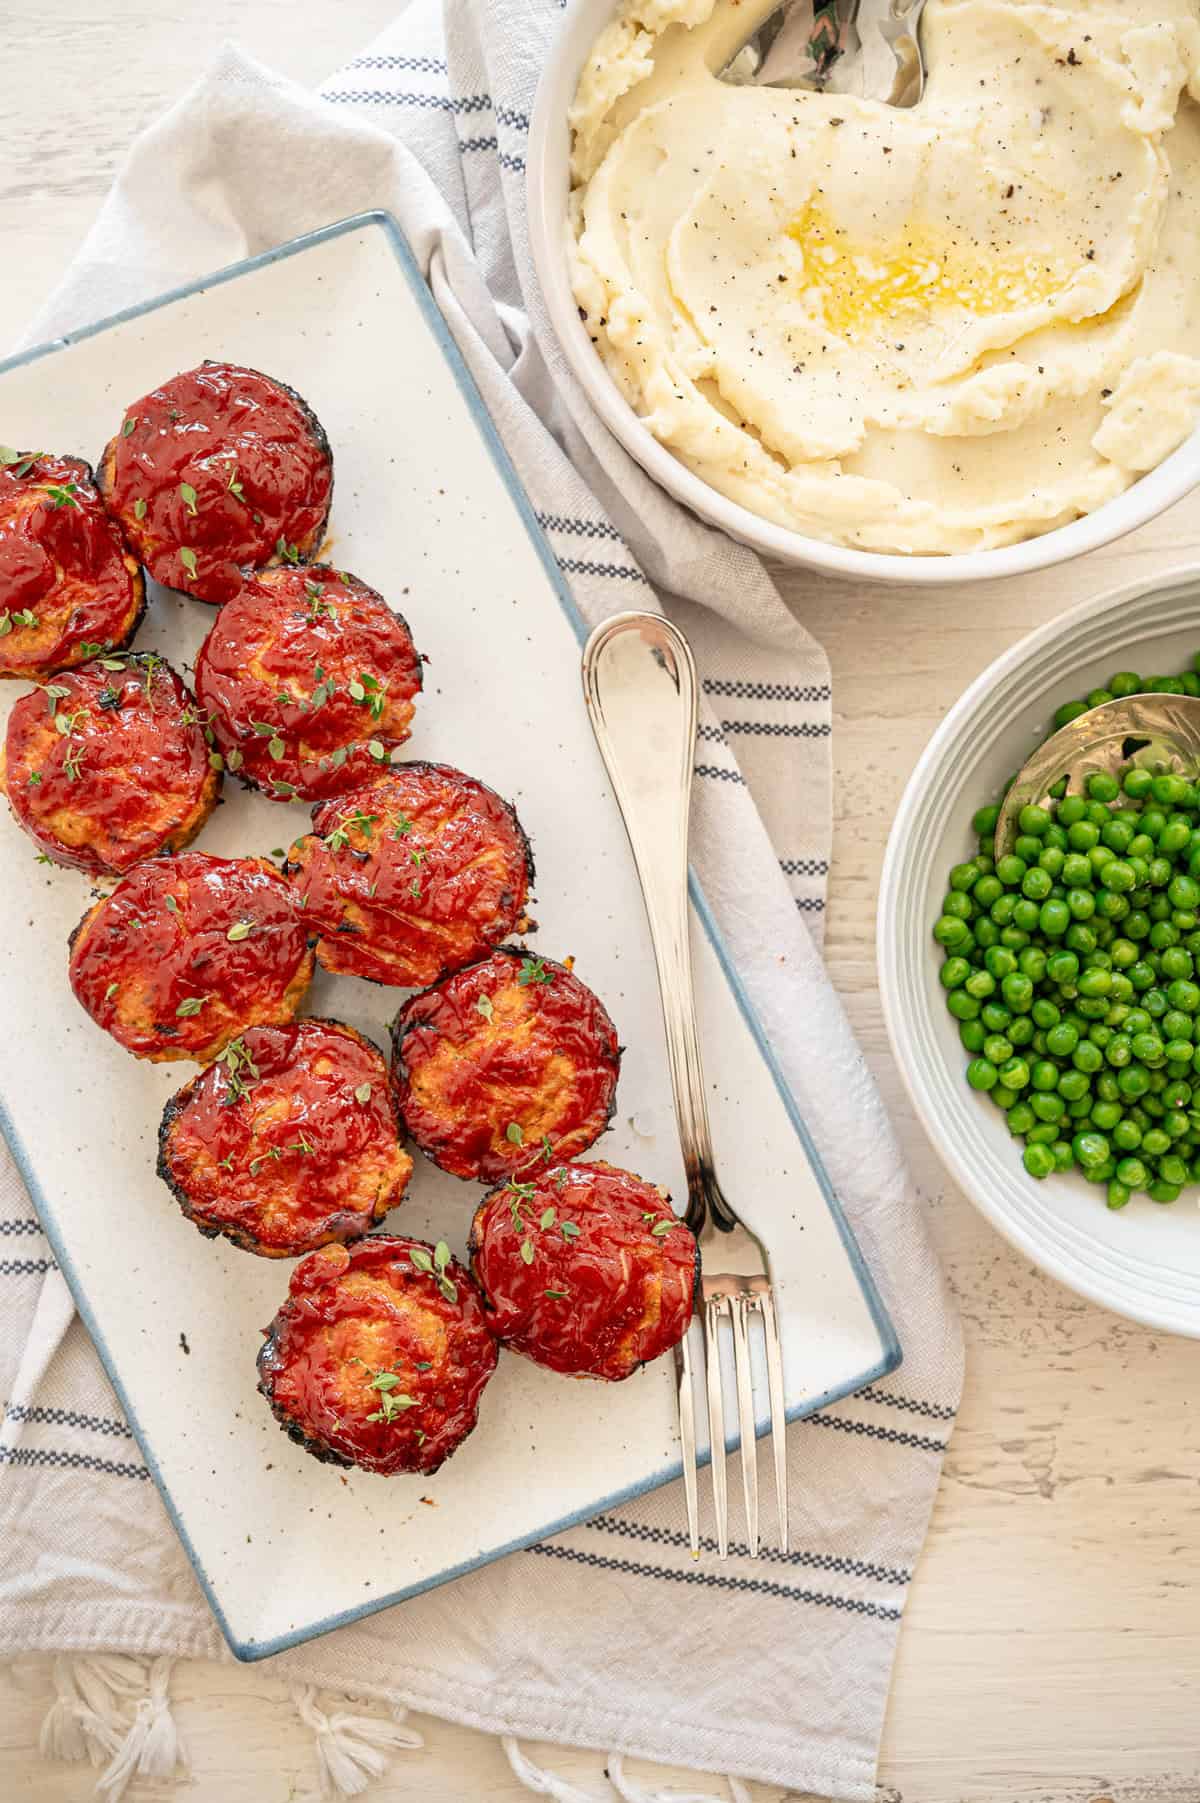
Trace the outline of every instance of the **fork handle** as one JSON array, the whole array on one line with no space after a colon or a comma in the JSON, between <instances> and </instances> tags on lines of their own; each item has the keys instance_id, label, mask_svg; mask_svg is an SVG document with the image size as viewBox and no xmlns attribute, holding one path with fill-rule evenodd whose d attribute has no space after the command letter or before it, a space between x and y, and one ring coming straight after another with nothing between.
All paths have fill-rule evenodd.
<instances>
[{"instance_id":1,"label":"fork handle","mask_svg":"<svg viewBox=\"0 0 1200 1803\"><path fill-rule=\"evenodd\" d=\"M709 1210L721 1226L726 1206L716 1183L695 1008L689 938L687 842L697 716L697 682L693 657L687 641L667 619L651 613L627 612L608 619L590 635L582 659L584 695L595 735L625 824L641 884L657 966L677 1122L689 1192L687 1223L698 1233Z\"/></svg>"}]
</instances>

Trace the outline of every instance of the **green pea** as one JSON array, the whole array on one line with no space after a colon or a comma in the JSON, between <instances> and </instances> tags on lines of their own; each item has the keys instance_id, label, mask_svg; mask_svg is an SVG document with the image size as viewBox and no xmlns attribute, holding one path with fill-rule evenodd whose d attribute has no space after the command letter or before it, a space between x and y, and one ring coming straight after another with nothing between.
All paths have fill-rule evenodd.
<instances>
[{"instance_id":1,"label":"green pea","mask_svg":"<svg viewBox=\"0 0 1200 1803\"><path fill-rule=\"evenodd\" d=\"M1035 1089L1049 1091L1057 1087L1060 1073L1058 1068L1050 1059L1041 1059L1034 1063L1031 1069L1031 1081Z\"/></svg>"},{"instance_id":2,"label":"green pea","mask_svg":"<svg viewBox=\"0 0 1200 1803\"><path fill-rule=\"evenodd\" d=\"M1052 876L1040 866L1036 865L1026 871L1021 887L1023 896L1028 899L1040 903L1049 897L1053 886Z\"/></svg>"},{"instance_id":3,"label":"green pea","mask_svg":"<svg viewBox=\"0 0 1200 1803\"><path fill-rule=\"evenodd\" d=\"M1105 888L1115 893L1124 895L1136 887L1136 874L1129 864L1113 855L1102 867L1102 880ZM1106 847L1098 847L1097 849L1109 849Z\"/></svg>"},{"instance_id":4,"label":"green pea","mask_svg":"<svg viewBox=\"0 0 1200 1803\"><path fill-rule=\"evenodd\" d=\"M1134 800L1143 800L1151 793L1153 781L1152 774L1144 769L1133 767L1125 772L1122 785L1125 794ZM1128 693L1135 693L1140 691L1134 690L1122 691Z\"/></svg>"},{"instance_id":5,"label":"green pea","mask_svg":"<svg viewBox=\"0 0 1200 1803\"><path fill-rule=\"evenodd\" d=\"M1151 791L1154 801L1163 806L1180 806L1186 801L1190 786L1185 779L1178 775L1170 773L1162 773L1153 778Z\"/></svg>"},{"instance_id":6,"label":"green pea","mask_svg":"<svg viewBox=\"0 0 1200 1803\"><path fill-rule=\"evenodd\" d=\"M1109 1143L1103 1134L1085 1131L1076 1135L1072 1143L1076 1160L1084 1170L1093 1169L1107 1162L1110 1155Z\"/></svg>"},{"instance_id":7,"label":"green pea","mask_svg":"<svg viewBox=\"0 0 1200 1803\"><path fill-rule=\"evenodd\" d=\"M986 1036L985 1028L979 1019L965 1019L959 1023L959 1037L964 1049L973 1054L977 1053L982 1049Z\"/></svg>"},{"instance_id":8,"label":"green pea","mask_svg":"<svg viewBox=\"0 0 1200 1803\"><path fill-rule=\"evenodd\" d=\"M1024 860L1011 853L1000 858L996 865L995 874L1007 889L1019 887L1027 868Z\"/></svg>"},{"instance_id":9,"label":"green pea","mask_svg":"<svg viewBox=\"0 0 1200 1803\"><path fill-rule=\"evenodd\" d=\"M1041 836L1045 833L1051 823L1050 814L1040 806L1031 804L1022 808L1018 816L1018 824L1022 834Z\"/></svg>"},{"instance_id":10,"label":"green pea","mask_svg":"<svg viewBox=\"0 0 1200 1803\"><path fill-rule=\"evenodd\" d=\"M971 967L967 960L960 956L951 956L944 961L939 972L939 980L945 989L952 989L962 986L971 972Z\"/></svg>"},{"instance_id":11,"label":"green pea","mask_svg":"<svg viewBox=\"0 0 1200 1803\"><path fill-rule=\"evenodd\" d=\"M954 1017L962 1021L973 1020L979 1015L981 1004L977 999L971 996L962 987L950 991L947 997L947 1008Z\"/></svg>"},{"instance_id":12,"label":"green pea","mask_svg":"<svg viewBox=\"0 0 1200 1803\"><path fill-rule=\"evenodd\" d=\"M1109 1180L1107 1186L1107 1208L1114 1210L1119 1209L1127 1205L1131 1196L1131 1191L1114 1177Z\"/></svg>"},{"instance_id":13,"label":"green pea","mask_svg":"<svg viewBox=\"0 0 1200 1803\"><path fill-rule=\"evenodd\" d=\"M981 1012L982 1021L988 1033L1003 1033L1008 1027L1012 1018L1010 1011L993 999L985 1004Z\"/></svg>"},{"instance_id":14,"label":"green pea","mask_svg":"<svg viewBox=\"0 0 1200 1803\"><path fill-rule=\"evenodd\" d=\"M1061 1021L1047 1031L1047 1051L1055 1057L1066 1058L1073 1052L1079 1040L1079 1031L1071 1022Z\"/></svg>"},{"instance_id":15,"label":"green pea","mask_svg":"<svg viewBox=\"0 0 1200 1803\"><path fill-rule=\"evenodd\" d=\"M979 809L973 816L971 823L972 830L982 837L994 834L1001 810L998 806L987 806Z\"/></svg>"},{"instance_id":16,"label":"green pea","mask_svg":"<svg viewBox=\"0 0 1200 1803\"><path fill-rule=\"evenodd\" d=\"M1019 1091L1029 1085L1031 1072L1028 1064L1023 1058L1013 1057L1000 1067L999 1078L1006 1088Z\"/></svg>"},{"instance_id":17,"label":"green pea","mask_svg":"<svg viewBox=\"0 0 1200 1803\"><path fill-rule=\"evenodd\" d=\"M1183 945L1174 944L1163 949L1160 959L1160 973L1171 980L1191 978L1194 970L1194 961L1190 952Z\"/></svg>"},{"instance_id":18,"label":"green pea","mask_svg":"<svg viewBox=\"0 0 1200 1803\"><path fill-rule=\"evenodd\" d=\"M1145 1096L1150 1086L1150 1073L1141 1064L1133 1064L1118 1072L1117 1079L1121 1094L1127 1099L1134 1099Z\"/></svg>"},{"instance_id":19,"label":"green pea","mask_svg":"<svg viewBox=\"0 0 1200 1803\"><path fill-rule=\"evenodd\" d=\"M1021 971L1011 973L1002 979L1001 988L1005 1004L1016 1013L1026 1013L1032 1004L1033 994L1033 981Z\"/></svg>"},{"instance_id":20,"label":"green pea","mask_svg":"<svg viewBox=\"0 0 1200 1803\"><path fill-rule=\"evenodd\" d=\"M1164 1204L1175 1202L1180 1194L1180 1187L1160 1180L1155 1182L1150 1185L1147 1192L1153 1201Z\"/></svg>"},{"instance_id":21,"label":"green pea","mask_svg":"<svg viewBox=\"0 0 1200 1803\"><path fill-rule=\"evenodd\" d=\"M949 883L951 889L957 891L969 891L974 885L980 873L974 862L964 862L953 867L950 872Z\"/></svg>"},{"instance_id":22,"label":"green pea","mask_svg":"<svg viewBox=\"0 0 1200 1803\"><path fill-rule=\"evenodd\" d=\"M998 1082L995 1087L989 1092L989 1099L996 1107L1005 1112L1012 1108L1018 1100L1018 1092L1009 1089Z\"/></svg>"},{"instance_id":23,"label":"green pea","mask_svg":"<svg viewBox=\"0 0 1200 1803\"><path fill-rule=\"evenodd\" d=\"M1166 994L1171 1007L1189 1015L1195 1015L1200 1008L1200 986L1193 981L1182 979L1178 979L1170 983Z\"/></svg>"},{"instance_id":24,"label":"green pea","mask_svg":"<svg viewBox=\"0 0 1200 1803\"><path fill-rule=\"evenodd\" d=\"M1089 851L1099 843L1099 827L1093 822L1086 819L1079 819L1068 830L1068 842L1072 849L1081 852Z\"/></svg>"},{"instance_id":25,"label":"green pea","mask_svg":"<svg viewBox=\"0 0 1200 1803\"><path fill-rule=\"evenodd\" d=\"M1121 1119L1123 1110L1119 1102L1101 1100L1096 1103L1091 1112L1090 1119L1095 1128L1104 1133L1110 1131Z\"/></svg>"},{"instance_id":26,"label":"green pea","mask_svg":"<svg viewBox=\"0 0 1200 1803\"><path fill-rule=\"evenodd\" d=\"M1095 912L1095 897L1090 890L1082 888L1070 888L1066 895L1066 904L1070 913L1075 921L1085 921L1091 918Z\"/></svg>"},{"instance_id":27,"label":"green pea","mask_svg":"<svg viewBox=\"0 0 1200 1803\"><path fill-rule=\"evenodd\" d=\"M1167 895L1172 907L1182 910L1195 910L1200 904L1200 883L1189 876L1178 873L1170 882L1167 889Z\"/></svg>"},{"instance_id":28,"label":"green pea","mask_svg":"<svg viewBox=\"0 0 1200 1803\"><path fill-rule=\"evenodd\" d=\"M1032 1177L1041 1180L1052 1174L1056 1168L1055 1156L1047 1145L1034 1143L1026 1145L1023 1155L1023 1162L1026 1170Z\"/></svg>"},{"instance_id":29,"label":"green pea","mask_svg":"<svg viewBox=\"0 0 1200 1803\"><path fill-rule=\"evenodd\" d=\"M1053 983L1061 985L1073 983L1079 972L1079 959L1073 951L1065 950L1056 950L1047 959L1047 975Z\"/></svg>"},{"instance_id":30,"label":"green pea","mask_svg":"<svg viewBox=\"0 0 1200 1803\"><path fill-rule=\"evenodd\" d=\"M1143 1134L1141 1149L1145 1155L1157 1159L1169 1153L1171 1144L1170 1136L1160 1128L1154 1127Z\"/></svg>"},{"instance_id":31,"label":"green pea","mask_svg":"<svg viewBox=\"0 0 1200 1803\"><path fill-rule=\"evenodd\" d=\"M1036 1119L1030 1106L1024 1102L1018 1102L1008 1109L1006 1118L1009 1129L1014 1137L1023 1137L1036 1123Z\"/></svg>"},{"instance_id":32,"label":"green pea","mask_svg":"<svg viewBox=\"0 0 1200 1803\"><path fill-rule=\"evenodd\" d=\"M1096 772L1088 777L1086 787L1090 798L1100 802L1107 803L1115 800L1120 792L1120 786L1115 778L1107 772Z\"/></svg>"},{"instance_id":33,"label":"green pea","mask_svg":"<svg viewBox=\"0 0 1200 1803\"><path fill-rule=\"evenodd\" d=\"M1066 1115L1066 1104L1061 1096L1056 1091L1040 1090L1030 1096L1030 1105L1039 1121L1047 1123L1057 1123Z\"/></svg>"},{"instance_id":34,"label":"green pea","mask_svg":"<svg viewBox=\"0 0 1200 1803\"><path fill-rule=\"evenodd\" d=\"M1033 1039L1035 1031L1031 1016L1025 1014L1016 1014L1010 1021L1007 1031L1009 1037L1014 1045L1021 1046L1028 1045Z\"/></svg>"},{"instance_id":35,"label":"green pea","mask_svg":"<svg viewBox=\"0 0 1200 1803\"><path fill-rule=\"evenodd\" d=\"M974 1059L968 1064L966 1072L967 1080L973 1089L985 1091L993 1089L999 1080L999 1074L995 1065L988 1059L980 1057Z\"/></svg>"},{"instance_id":36,"label":"green pea","mask_svg":"<svg viewBox=\"0 0 1200 1803\"><path fill-rule=\"evenodd\" d=\"M1126 1115L1114 1126L1111 1136L1112 1142L1118 1149L1128 1152L1136 1150L1141 1145L1142 1131L1131 1117Z\"/></svg>"},{"instance_id":37,"label":"green pea","mask_svg":"<svg viewBox=\"0 0 1200 1803\"><path fill-rule=\"evenodd\" d=\"M1116 1070L1130 1065L1133 1056L1132 1043L1127 1034L1114 1034L1105 1047L1104 1053L1107 1063Z\"/></svg>"},{"instance_id":38,"label":"green pea","mask_svg":"<svg viewBox=\"0 0 1200 1803\"><path fill-rule=\"evenodd\" d=\"M985 969L975 969L966 981L964 986L967 992L981 1001L985 1000L993 994L996 988L995 978Z\"/></svg>"}]
</instances>

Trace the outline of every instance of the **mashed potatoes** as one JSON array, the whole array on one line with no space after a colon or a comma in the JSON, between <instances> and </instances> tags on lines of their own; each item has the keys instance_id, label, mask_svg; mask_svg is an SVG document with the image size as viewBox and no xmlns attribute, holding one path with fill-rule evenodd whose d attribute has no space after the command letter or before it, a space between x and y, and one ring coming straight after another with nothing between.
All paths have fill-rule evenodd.
<instances>
[{"instance_id":1,"label":"mashed potatoes","mask_svg":"<svg viewBox=\"0 0 1200 1803\"><path fill-rule=\"evenodd\" d=\"M905 111L843 95L731 85L714 79L774 0L625 0L589 54L573 108L572 281L597 350L651 433L708 484L763 517L806 534L878 552L951 553L1002 545L1047 531L1106 502L1177 448L1200 416L1200 0L1087 0L1060 8L1025 0L929 0L922 35L929 77L922 103Z\"/></svg>"}]
</instances>

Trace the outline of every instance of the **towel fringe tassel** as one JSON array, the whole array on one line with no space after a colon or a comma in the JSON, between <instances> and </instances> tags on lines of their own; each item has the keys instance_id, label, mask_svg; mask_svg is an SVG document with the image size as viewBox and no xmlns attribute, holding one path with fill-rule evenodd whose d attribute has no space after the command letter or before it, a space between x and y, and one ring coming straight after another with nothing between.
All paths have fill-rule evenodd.
<instances>
[{"instance_id":1,"label":"towel fringe tassel","mask_svg":"<svg viewBox=\"0 0 1200 1803\"><path fill-rule=\"evenodd\" d=\"M597 1803L592 1794L581 1790L550 1771L539 1767L524 1753L517 1740L511 1736L500 1736L501 1744L514 1774L527 1790L536 1795L549 1797L556 1803Z\"/></svg>"},{"instance_id":2,"label":"towel fringe tassel","mask_svg":"<svg viewBox=\"0 0 1200 1803\"><path fill-rule=\"evenodd\" d=\"M119 1803L134 1777L164 1780L191 1769L170 1708L169 1683L175 1660L162 1656L146 1664L121 1655L98 1655L78 1658L56 1657L51 1664L56 1697L43 1721L39 1737L39 1750L45 1759L73 1761L88 1759L94 1767L104 1767L95 1792L108 1803Z\"/></svg>"},{"instance_id":3,"label":"towel fringe tassel","mask_svg":"<svg viewBox=\"0 0 1200 1803\"><path fill-rule=\"evenodd\" d=\"M535 1765L512 1736L501 1736L501 1742L514 1775L533 1794L549 1797L556 1803L597 1803L591 1794L578 1788L549 1770ZM727 1803L710 1792L692 1792L646 1787L625 1770L624 1755L611 1752L606 1761L606 1777L622 1803ZM751 1803L750 1793L742 1781L732 1775L725 1778L732 1803Z\"/></svg>"},{"instance_id":4,"label":"towel fringe tassel","mask_svg":"<svg viewBox=\"0 0 1200 1803\"><path fill-rule=\"evenodd\" d=\"M334 1799L357 1797L365 1792L373 1780L382 1776L388 1767L390 1753L400 1750L417 1750L424 1746L422 1735L404 1725L407 1711L397 1704L392 1711L392 1719L339 1712L328 1714L318 1706L313 1685L292 1685L290 1694L298 1715L313 1735L322 1795Z\"/></svg>"},{"instance_id":5,"label":"towel fringe tassel","mask_svg":"<svg viewBox=\"0 0 1200 1803\"><path fill-rule=\"evenodd\" d=\"M679 1791L672 1789L647 1788L625 1771L623 1754L609 1754L606 1769L610 1781L623 1803L725 1803L725 1799L719 1798L710 1792ZM731 1775L724 1777L732 1803L751 1803L750 1793L740 1779Z\"/></svg>"},{"instance_id":6,"label":"towel fringe tassel","mask_svg":"<svg viewBox=\"0 0 1200 1803\"><path fill-rule=\"evenodd\" d=\"M146 1693L136 1703L133 1718L122 1744L97 1784L97 1793L108 1803L119 1803L134 1778L163 1781L190 1770L190 1761L170 1707L169 1685L175 1659L163 1655L150 1661Z\"/></svg>"}]
</instances>

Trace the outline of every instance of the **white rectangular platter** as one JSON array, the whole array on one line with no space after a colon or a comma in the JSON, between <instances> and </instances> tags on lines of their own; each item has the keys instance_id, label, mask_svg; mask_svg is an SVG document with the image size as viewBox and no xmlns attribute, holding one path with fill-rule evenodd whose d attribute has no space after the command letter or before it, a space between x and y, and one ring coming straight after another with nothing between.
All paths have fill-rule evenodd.
<instances>
[{"instance_id":1,"label":"white rectangular platter","mask_svg":"<svg viewBox=\"0 0 1200 1803\"><path fill-rule=\"evenodd\" d=\"M484 1396L479 1429L434 1478L382 1478L320 1465L283 1437L255 1389L256 1346L285 1292L289 1267L199 1237L155 1175L156 1130L164 1103L193 1067L139 1064L89 1022L66 985L66 938L90 898L86 877L42 865L4 808L0 828L0 993L5 1024L0 1119L71 1288L222 1629L237 1656L255 1660L437 1584L680 1474L670 1360L615 1386L569 1382L508 1355ZM514 801L536 850L537 950L567 956L609 1007L626 1048L615 1122L595 1152L683 1192L652 957L633 863L581 701L578 618L562 575L394 221L366 214L0 366L0 438L96 458L128 401L208 355L256 366L297 387L324 421L335 451L333 557L382 591L406 615L429 666L410 753L462 766ZM780 1290L789 1418L805 1414L896 1366L900 1348L698 895L692 934L718 1164L771 1243ZM217 854L268 853L306 830L305 809L250 796L231 783L199 846ZM447 1240L461 1256L478 1190L419 1162L407 1199L387 1225ZM156 589L137 643L188 667L214 616L204 606ZM307 1009L346 1020L382 1044L401 993L318 973Z\"/></svg>"}]
</instances>

